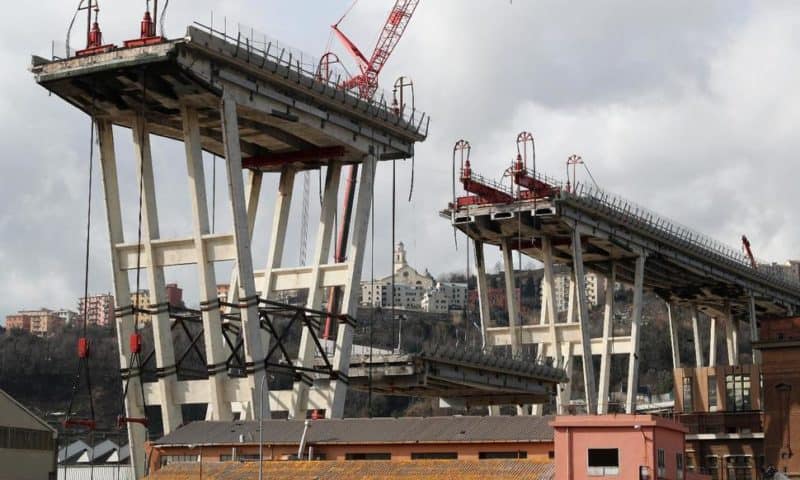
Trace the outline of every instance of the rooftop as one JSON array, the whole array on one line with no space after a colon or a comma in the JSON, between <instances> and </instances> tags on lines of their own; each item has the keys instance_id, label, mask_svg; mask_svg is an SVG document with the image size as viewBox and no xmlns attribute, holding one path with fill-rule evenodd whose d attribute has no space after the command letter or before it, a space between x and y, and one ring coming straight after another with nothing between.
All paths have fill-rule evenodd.
<instances>
[{"instance_id":1,"label":"rooftop","mask_svg":"<svg viewBox=\"0 0 800 480\"><path fill-rule=\"evenodd\" d=\"M553 480L554 464L543 464L528 460L486 460L474 461L452 460L429 460L409 462L387 461L336 461L264 462L264 477L273 480L326 480L366 478L375 479L405 479L450 480L454 478L461 480L480 480L490 478L494 480L516 480L520 479L545 480ZM204 479L227 479L256 478L258 471L258 464L254 462L240 464L232 462L213 464L202 464L202 474ZM197 478L200 468L199 463L170 464L150 476L155 480L171 480Z\"/></svg>"},{"instance_id":2,"label":"rooftop","mask_svg":"<svg viewBox=\"0 0 800 480\"><path fill-rule=\"evenodd\" d=\"M449 417L362 418L322 420L313 421L308 432L308 442L312 444L372 444L517 442L549 442L553 440L553 429L548 424L554 417L524 416L520 417L502 416L493 417L479 416L455 416ZM188 424L156 441L158 446L239 444L257 443L259 435L259 421L213 422L200 421ZM304 428L304 420L265 420L263 435L265 444L298 445Z\"/></svg>"}]
</instances>

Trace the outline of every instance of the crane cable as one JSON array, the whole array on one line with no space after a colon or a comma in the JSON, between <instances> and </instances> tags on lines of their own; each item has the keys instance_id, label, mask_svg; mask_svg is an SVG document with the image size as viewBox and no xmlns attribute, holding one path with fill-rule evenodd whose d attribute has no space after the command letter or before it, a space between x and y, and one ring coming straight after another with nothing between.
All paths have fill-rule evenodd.
<instances>
[{"instance_id":1,"label":"crane cable","mask_svg":"<svg viewBox=\"0 0 800 480\"><path fill-rule=\"evenodd\" d=\"M82 336L79 340L79 360L78 371L74 380L69 406L67 410L64 426L68 428L77 391L80 387L81 373L85 370L90 412L90 425L89 441L91 445L91 457L94 458L94 428L95 414L88 357L89 353L87 336L88 328L88 288L90 253L93 173L96 119L95 114L96 99L93 93L90 126L89 163L87 213L85 243L84 272L83 321ZM69 444L66 445L64 459L65 479L68 467L67 458ZM93 465L90 465L90 479L93 479Z\"/></svg>"}]
</instances>

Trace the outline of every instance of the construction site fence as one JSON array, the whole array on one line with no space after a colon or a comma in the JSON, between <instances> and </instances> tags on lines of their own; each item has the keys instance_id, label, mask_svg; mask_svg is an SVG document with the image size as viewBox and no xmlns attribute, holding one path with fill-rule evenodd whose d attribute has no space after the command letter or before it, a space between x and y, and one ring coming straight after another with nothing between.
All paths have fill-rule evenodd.
<instances>
[{"instance_id":1,"label":"construction site fence","mask_svg":"<svg viewBox=\"0 0 800 480\"><path fill-rule=\"evenodd\" d=\"M126 464L124 465L70 465L66 466L62 465L58 466L57 475L57 480L136 480L132 467Z\"/></svg>"},{"instance_id":2,"label":"construction site fence","mask_svg":"<svg viewBox=\"0 0 800 480\"><path fill-rule=\"evenodd\" d=\"M733 264L737 267L752 270L750 259L742 252L721 242L700 233L679 223L655 213L648 209L612 193L603 190L596 186L578 182L570 193L563 193L563 198L570 199L595 209L599 209L627 223L636 222L642 229L652 231L660 236L667 237L684 245L689 249L712 255L723 262ZM752 273L768 282L772 282L794 290L800 289L800 279L793 278L781 269L773 268L769 262L755 260L760 268Z\"/></svg>"}]
</instances>

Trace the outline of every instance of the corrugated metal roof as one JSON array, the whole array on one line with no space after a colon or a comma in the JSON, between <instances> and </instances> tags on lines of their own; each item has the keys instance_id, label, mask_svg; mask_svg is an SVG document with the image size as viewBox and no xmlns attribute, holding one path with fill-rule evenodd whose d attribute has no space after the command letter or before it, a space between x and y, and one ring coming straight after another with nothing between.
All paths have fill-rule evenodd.
<instances>
[{"instance_id":1,"label":"corrugated metal roof","mask_svg":"<svg viewBox=\"0 0 800 480\"><path fill-rule=\"evenodd\" d=\"M407 443L478 442L522 442L553 441L553 431L549 424L553 417L547 416L495 416L453 416L449 417L362 418L325 420L312 420L308 435L309 443L324 444ZM200 421L188 424L158 440L155 445L195 445L257 443L259 436L259 421L213 422ZM304 420L264 420L263 441L269 444L298 444L304 428Z\"/></svg>"},{"instance_id":2,"label":"corrugated metal roof","mask_svg":"<svg viewBox=\"0 0 800 480\"><path fill-rule=\"evenodd\" d=\"M6 392L0 389L0 426L34 430L56 432L53 428L12 397Z\"/></svg>"},{"instance_id":3,"label":"corrugated metal roof","mask_svg":"<svg viewBox=\"0 0 800 480\"><path fill-rule=\"evenodd\" d=\"M471 461L449 460L426 460L422 461L274 461L264 462L264 477L273 480L349 480L367 478L374 480L403 479L450 480L456 478L460 480L481 480L485 479L500 480L553 480L554 464L545 464L527 460L487 460ZM258 462L239 464L233 462L202 465L202 477L209 480L239 480L245 478L257 478L258 470ZM192 480L198 478L200 468L198 463L191 464L172 464L149 476L154 480Z\"/></svg>"}]
</instances>

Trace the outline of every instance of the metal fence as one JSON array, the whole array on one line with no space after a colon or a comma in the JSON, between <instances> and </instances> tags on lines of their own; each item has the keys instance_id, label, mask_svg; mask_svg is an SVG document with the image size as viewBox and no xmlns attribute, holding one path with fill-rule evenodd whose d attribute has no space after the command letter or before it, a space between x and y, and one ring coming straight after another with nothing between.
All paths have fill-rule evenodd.
<instances>
[{"instance_id":1,"label":"metal fence","mask_svg":"<svg viewBox=\"0 0 800 480\"><path fill-rule=\"evenodd\" d=\"M341 93L346 103L353 103L356 107L360 103L365 104L365 112L387 121L393 121L397 124L405 123L404 128L426 136L431 118L427 114L414 108L398 111L390 105L394 96L380 88L372 99L364 99L352 92L341 90L340 85L351 76L343 69L333 65L324 79L320 74L318 58L286 44L243 24L235 24L235 30L228 30L227 21L222 28L195 22L196 27L212 35L236 46L236 52L240 52L254 64L266 68L267 62L287 68L301 79L307 79L307 86L312 89L321 84L324 92L331 91L335 93ZM261 64L255 57L261 57Z\"/></svg>"},{"instance_id":2,"label":"metal fence","mask_svg":"<svg viewBox=\"0 0 800 480\"><path fill-rule=\"evenodd\" d=\"M740 269L745 269L765 281L795 290L800 290L800 281L777 269L766 269L753 270L750 260L744 253L721 242L699 233L677 222L666 218L628 200L592 185L577 183L571 193L562 192L562 198L598 210L618 219L623 223L632 224L645 231L650 231L661 237L666 237L690 250L713 257L717 260ZM769 264L768 262L757 261L758 265Z\"/></svg>"},{"instance_id":3,"label":"metal fence","mask_svg":"<svg viewBox=\"0 0 800 480\"><path fill-rule=\"evenodd\" d=\"M127 465L78 465L58 466L57 477L58 480L135 480L135 476L132 468Z\"/></svg>"}]
</instances>

